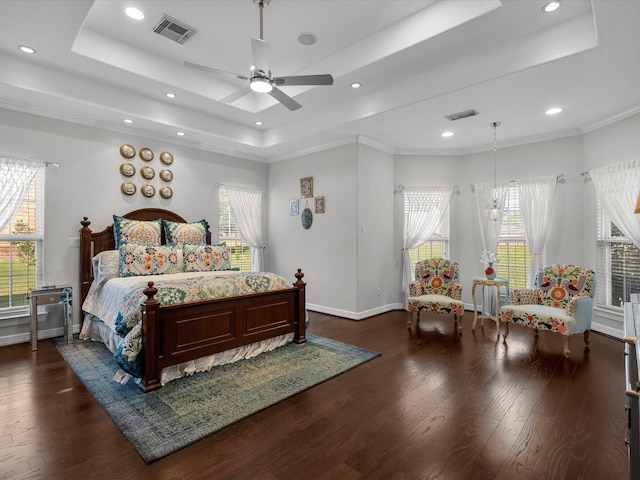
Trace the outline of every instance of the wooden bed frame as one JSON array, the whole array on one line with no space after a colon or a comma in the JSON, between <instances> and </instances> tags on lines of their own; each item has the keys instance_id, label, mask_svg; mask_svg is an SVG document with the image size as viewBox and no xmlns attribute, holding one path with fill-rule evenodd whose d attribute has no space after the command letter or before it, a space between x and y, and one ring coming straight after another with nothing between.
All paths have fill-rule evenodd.
<instances>
[{"instance_id":1,"label":"wooden bed frame","mask_svg":"<svg viewBox=\"0 0 640 480\"><path fill-rule=\"evenodd\" d=\"M275 291L202 301L194 303L161 306L154 296L157 291L152 281L144 292L147 298L141 306L142 313L143 357L140 388L146 392L160 388L160 373L163 368L292 332L296 343L305 343L305 284L302 280L303 274L299 268L293 288ZM80 237L80 300L82 306L93 280L92 263L93 256L103 251L116 249L112 225L95 234L89 229L90 221L85 216L81 222ZM182 217L167 210L155 208L145 208L125 214L125 218L136 220L156 220L160 218L168 221L186 223ZM211 235L207 226L207 243L211 244ZM166 243L163 230L162 244Z\"/></svg>"}]
</instances>

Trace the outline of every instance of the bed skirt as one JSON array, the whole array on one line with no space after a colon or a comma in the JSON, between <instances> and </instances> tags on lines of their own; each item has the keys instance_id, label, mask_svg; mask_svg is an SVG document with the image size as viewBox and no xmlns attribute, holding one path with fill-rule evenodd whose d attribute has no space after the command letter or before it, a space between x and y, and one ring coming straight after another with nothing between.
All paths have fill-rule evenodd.
<instances>
[{"instance_id":1,"label":"bed skirt","mask_svg":"<svg viewBox=\"0 0 640 480\"><path fill-rule=\"evenodd\" d=\"M200 358L161 369L160 382L163 386L168 382L185 376L189 376L197 372L209 371L214 366L226 364L253 357L265 352L270 351L293 341L294 332L286 334ZM123 339L104 323L85 314L83 326L79 338L82 340L101 341L113 354L119 346ZM114 377L114 381L125 384L132 376L120 369Z\"/></svg>"}]
</instances>

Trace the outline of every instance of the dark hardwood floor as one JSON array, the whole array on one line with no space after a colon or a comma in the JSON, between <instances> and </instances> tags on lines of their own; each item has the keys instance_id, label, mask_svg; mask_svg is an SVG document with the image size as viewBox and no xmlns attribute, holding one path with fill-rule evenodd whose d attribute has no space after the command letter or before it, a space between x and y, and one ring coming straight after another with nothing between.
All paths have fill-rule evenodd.
<instances>
[{"instance_id":1,"label":"dark hardwood floor","mask_svg":"<svg viewBox=\"0 0 640 480\"><path fill-rule=\"evenodd\" d=\"M536 341L532 330L513 325L506 346L498 339L493 324L471 330L472 313L465 313L463 337L454 337L452 320L444 317L422 317L418 334L406 330L407 313L396 311L356 322L311 312L310 332L382 352L382 356L254 415L148 466L144 462L47 339L39 342L39 351L32 353L27 343L0 348L0 479L199 479L405 479L564 479L627 480L625 392L623 342L592 332L590 351L585 352L581 335L570 339L571 358L563 358L561 336L541 333Z\"/></svg>"}]
</instances>

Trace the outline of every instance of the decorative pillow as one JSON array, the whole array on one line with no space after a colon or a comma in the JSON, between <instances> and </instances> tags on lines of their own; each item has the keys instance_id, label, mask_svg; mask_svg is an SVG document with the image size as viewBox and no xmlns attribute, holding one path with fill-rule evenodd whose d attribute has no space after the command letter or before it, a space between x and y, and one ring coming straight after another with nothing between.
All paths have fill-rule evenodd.
<instances>
[{"instance_id":1,"label":"decorative pillow","mask_svg":"<svg viewBox=\"0 0 640 480\"><path fill-rule=\"evenodd\" d=\"M181 247L186 244L193 245L205 245L206 243L207 224L205 220L191 223L181 223L164 220L162 221L167 244Z\"/></svg>"},{"instance_id":2,"label":"decorative pillow","mask_svg":"<svg viewBox=\"0 0 640 480\"><path fill-rule=\"evenodd\" d=\"M184 245L183 250L185 270L187 272L226 270L231 270L231 265L230 258L226 247L226 243L215 245Z\"/></svg>"},{"instance_id":3,"label":"decorative pillow","mask_svg":"<svg viewBox=\"0 0 640 480\"><path fill-rule=\"evenodd\" d=\"M114 230L115 246L118 251L123 244L131 243L139 245L147 245L152 246L161 244L161 220L145 221L132 220L114 215Z\"/></svg>"},{"instance_id":4,"label":"decorative pillow","mask_svg":"<svg viewBox=\"0 0 640 480\"><path fill-rule=\"evenodd\" d=\"M182 272L183 268L182 252L178 249L166 246L152 246L138 245L130 243L121 246L119 257L119 272L121 277L166 274Z\"/></svg>"},{"instance_id":5,"label":"decorative pillow","mask_svg":"<svg viewBox=\"0 0 640 480\"><path fill-rule=\"evenodd\" d=\"M93 257L92 261L94 282L97 286L101 286L109 280L119 276L119 252L116 250L107 250L99 253Z\"/></svg>"}]
</instances>

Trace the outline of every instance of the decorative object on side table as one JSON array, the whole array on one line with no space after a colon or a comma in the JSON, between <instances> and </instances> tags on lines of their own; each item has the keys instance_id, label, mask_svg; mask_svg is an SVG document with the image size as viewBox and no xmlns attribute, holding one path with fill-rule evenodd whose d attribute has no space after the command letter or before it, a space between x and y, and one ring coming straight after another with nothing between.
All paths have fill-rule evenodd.
<instances>
[{"instance_id":1,"label":"decorative object on side table","mask_svg":"<svg viewBox=\"0 0 640 480\"><path fill-rule=\"evenodd\" d=\"M486 266L484 273L487 279L492 280L496 278L497 273L493 265L499 262L496 254L492 252L486 251L488 250L483 250L480 261Z\"/></svg>"},{"instance_id":2,"label":"decorative object on side table","mask_svg":"<svg viewBox=\"0 0 640 480\"><path fill-rule=\"evenodd\" d=\"M300 178L300 192L302 198L309 198L313 197L313 178L311 177Z\"/></svg>"}]
</instances>

